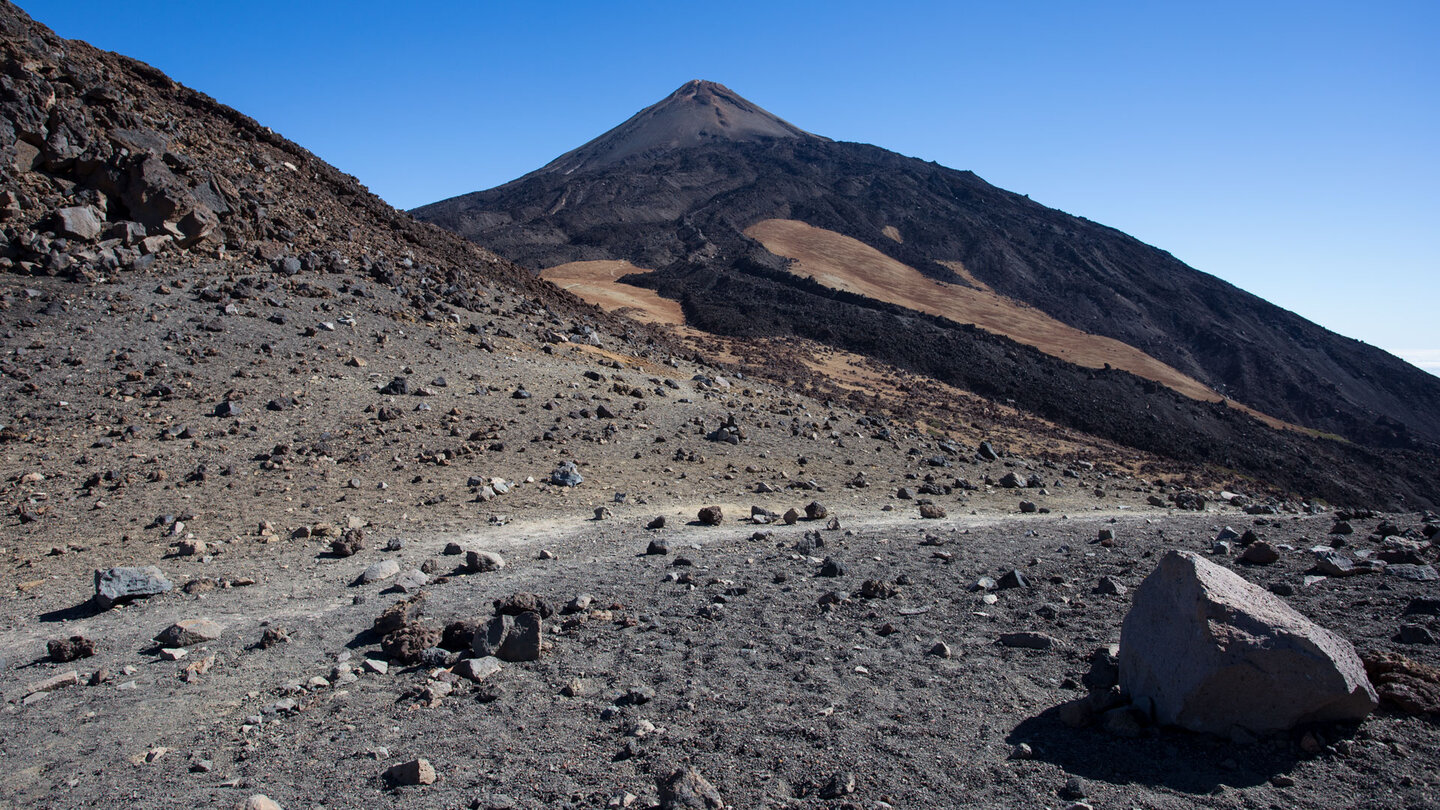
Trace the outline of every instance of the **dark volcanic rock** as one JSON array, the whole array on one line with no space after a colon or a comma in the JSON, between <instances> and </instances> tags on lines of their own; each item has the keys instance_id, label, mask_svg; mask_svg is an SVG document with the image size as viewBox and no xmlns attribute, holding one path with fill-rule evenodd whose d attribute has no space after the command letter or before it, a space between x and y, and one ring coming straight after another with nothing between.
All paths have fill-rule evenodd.
<instances>
[{"instance_id":1,"label":"dark volcanic rock","mask_svg":"<svg viewBox=\"0 0 1440 810\"><path fill-rule=\"evenodd\" d=\"M97 646L94 641L78 635L74 635L64 639L58 639L47 641L47 651L51 660L62 663L92 656L97 652Z\"/></svg>"},{"instance_id":2,"label":"dark volcanic rock","mask_svg":"<svg viewBox=\"0 0 1440 810\"><path fill-rule=\"evenodd\" d=\"M540 657L542 646L542 619L537 613L523 612L513 616L498 614L476 630L472 643L472 650L477 657L492 656L507 662L535 661Z\"/></svg>"},{"instance_id":3,"label":"dark volcanic rock","mask_svg":"<svg viewBox=\"0 0 1440 810\"><path fill-rule=\"evenodd\" d=\"M554 608L548 601L536 594L528 592L517 592L505 598L494 600L493 604L497 615L517 615L528 612L536 613L542 618L548 618L554 614Z\"/></svg>"},{"instance_id":4,"label":"dark volcanic rock","mask_svg":"<svg viewBox=\"0 0 1440 810\"><path fill-rule=\"evenodd\" d=\"M580 485L584 480L574 461L566 461L560 463L552 472L549 479L551 484L566 487L574 487Z\"/></svg>"},{"instance_id":5,"label":"dark volcanic rock","mask_svg":"<svg viewBox=\"0 0 1440 810\"><path fill-rule=\"evenodd\" d=\"M424 611L426 600L424 594L415 594L407 599L396 602L380 614L373 622L373 629L377 634L384 636L407 625L414 623Z\"/></svg>"},{"instance_id":6,"label":"dark volcanic rock","mask_svg":"<svg viewBox=\"0 0 1440 810\"><path fill-rule=\"evenodd\" d=\"M402 664L413 664L419 662L424 651L439 645L443 638L443 633L441 629L420 623L406 624L384 636L381 642L382 652L390 659Z\"/></svg>"}]
</instances>

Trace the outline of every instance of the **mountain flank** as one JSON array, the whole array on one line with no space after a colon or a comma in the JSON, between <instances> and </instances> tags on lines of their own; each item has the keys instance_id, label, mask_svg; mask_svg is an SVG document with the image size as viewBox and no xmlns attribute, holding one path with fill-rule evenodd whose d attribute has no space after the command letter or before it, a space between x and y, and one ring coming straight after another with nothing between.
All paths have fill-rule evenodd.
<instances>
[{"instance_id":1,"label":"mountain flank","mask_svg":"<svg viewBox=\"0 0 1440 810\"><path fill-rule=\"evenodd\" d=\"M1434 497L1440 430L1440 380L1376 349L1330 332L1119 232L994 187L974 175L867 146L803 136L733 141L714 139L655 148L641 115L569 155L614 154L622 135L647 145L622 159L562 173L546 167L502 186L421 207L413 212L537 271L578 262L626 262L644 270L620 279L679 303L689 327L742 339L795 335L866 355L1017 406L1065 425L1176 459L1213 464L1346 501L1363 489L1427 501ZM828 248L860 245L873 262L845 264L846 283L808 278L806 258L786 253L771 233L777 220L826 236ZM1343 442L1317 442L1260 428L1227 404L1238 405L1271 425L1290 424ZM881 267L913 269L911 296L876 296L893 286L873 275ZM1186 395L1179 402L1156 390L1156 382ZM663 111L677 104L674 95L649 109ZM1218 412L1203 401L1227 402Z\"/></svg>"}]
</instances>

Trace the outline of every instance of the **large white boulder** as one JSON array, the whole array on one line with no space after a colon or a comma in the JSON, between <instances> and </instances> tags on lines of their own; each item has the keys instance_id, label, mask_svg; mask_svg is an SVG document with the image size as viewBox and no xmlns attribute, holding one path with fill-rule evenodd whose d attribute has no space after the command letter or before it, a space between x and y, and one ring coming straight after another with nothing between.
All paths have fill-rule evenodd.
<instances>
[{"instance_id":1,"label":"large white boulder","mask_svg":"<svg viewBox=\"0 0 1440 810\"><path fill-rule=\"evenodd\" d=\"M1170 551L1135 592L1133 605L1123 624L1119 656L1120 684L1139 708L1151 710L1155 722L1228 737L1242 731L1257 735L1284 731L1305 722L1361 720L1377 706L1377 696L1351 643L1305 618L1278 597L1250 583L1234 573L1189 552Z\"/></svg>"}]
</instances>

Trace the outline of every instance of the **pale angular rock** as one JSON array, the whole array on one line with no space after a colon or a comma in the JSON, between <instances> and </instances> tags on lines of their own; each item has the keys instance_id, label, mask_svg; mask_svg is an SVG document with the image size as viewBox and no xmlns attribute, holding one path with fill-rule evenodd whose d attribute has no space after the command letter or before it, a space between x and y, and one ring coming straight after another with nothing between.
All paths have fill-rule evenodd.
<instances>
[{"instance_id":1,"label":"pale angular rock","mask_svg":"<svg viewBox=\"0 0 1440 810\"><path fill-rule=\"evenodd\" d=\"M413 593L418 591L429 583L429 579L427 575L418 569L414 569L399 576L396 581L395 587L401 591L407 593Z\"/></svg>"},{"instance_id":2,"label":"pale angular rock","mask_svg":"<svg viewBox=\"0 0 1440 810\"><path fill-rule=\"evenodd\" d=\"M214 640L220 636L223 628L217 623L208 619L189 619L175 623L156 636L154 640L166 648L181 648Z\"/></svg>"},{"instance_id":3,"label":"pale angular rock","mask_svg":"<svg viewBox=\"0 0 1440 810\"><path fill-rule=\"evenodd\" d=\"M1369 714L1377 705L1377 696L1352 645L1297 613L1281 599L1191 552L1171 551L1136 591L1133 606L1123 622L1120 653L1120 683L1137 705L1149 707L1158 723L1225 736L1240 731L1258 735L1288 730L1301 723L1358 720Z\"/></svg>"},{"instance_id":4,"label":"pale angular rock","mask_svg":"<svg viewBox=\"0 0 1440 810\"><path fill-rule=\"evenodd\" d=\"M1369 560L1354 560L1333 549L1327 548L1317 548L1312 551L1316 560L1315 569L1326 576L1343 577L1368 573L1377 573L1383 571L1384 566Z\"/></svg>"},{"instance_id":5,"label":"pale angular rock","mask_svg":"<svg viewBox=\"0 0 1440 810\"><path fill-rule=\"evenodd\" d=\"M384 580L396 576L401 571L398 561L392 559L379 561L368 567L360 576L360 581L367 584Z\"/></svg>"},{"instance_id":6,"label":"pale angular rock","mask_svg":"<svg viewBox=\"0 0 1440 810\"><path fill-rule=\"evenodd\" d=\"M455 674L473 681L480 682L502 670L502 664L498 658L491 656L468 659L459 663L454 669Z\"/></svg>"},{"instance_id":7,"label":"pale angular rock","mask_svg":"<svg viewBox=\"0 0 1440 810\"><path fill-rule=\"evenodd\" d=\"M487 551L471 551L466 554L466 570L473 573L479 573L497 571L503 569L506 563L503 557L498 553Z\"/></svg>"},{"instance_id":8,"label":"pale angular rock","mask_svg":"<svg viewBox=\"0 0 1440 810\"><path fill-rule=\"evenodd\" d=\"M263 794L257 794L250 797L236 805L236 810L283 810L283 808L277 803Z\"/></svg>"},{"instance_id":9,"label":"pale angular rock","mask_svg":"<svg viewBox=\"0 0 1440 810\"><path fill-rule=\"evenodd\" d=\"M63 237L90 241L95 239L100 235L102 227L102 217L92 206L63 207L55 212L53 225L56 234Z\"/></svg>"},{"instance_id":10,"label":"pale angular rock","mask_svg":"<svg viewBox=\"0 0 1440 810\"><path fill-rule=\"evenodd\" d=\"M49 677L41 681L31 684L27 690L27 696L42 693L47 693L63 687L75 685L80 681L78 671L72 670Z\"/></svg>"}]
</instances>

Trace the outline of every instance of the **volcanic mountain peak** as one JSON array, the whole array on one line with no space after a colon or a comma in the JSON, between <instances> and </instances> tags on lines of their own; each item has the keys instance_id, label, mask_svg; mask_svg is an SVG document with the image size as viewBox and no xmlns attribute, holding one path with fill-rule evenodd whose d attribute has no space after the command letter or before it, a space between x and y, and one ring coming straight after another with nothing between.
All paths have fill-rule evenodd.
<instances>
[{"instance_id":1,"label":"volcanic mountain peak","mask_svg":"<svg viewBox=\"0 0 1440 810\"><path fill-rule=\"evenodd\" d=\"M611 165L633 156L657 150L682 148L721 141L752 142L776 139L805 139L828 140L804 131L747 100L723 85L706 80L691 80L659 102L644 109L620 125L577 149L563 155L541 169L540 173L568 174Z\"/></svg>"}]
</instances>

